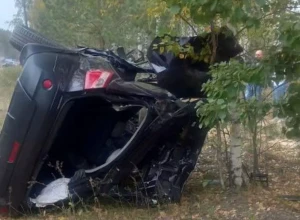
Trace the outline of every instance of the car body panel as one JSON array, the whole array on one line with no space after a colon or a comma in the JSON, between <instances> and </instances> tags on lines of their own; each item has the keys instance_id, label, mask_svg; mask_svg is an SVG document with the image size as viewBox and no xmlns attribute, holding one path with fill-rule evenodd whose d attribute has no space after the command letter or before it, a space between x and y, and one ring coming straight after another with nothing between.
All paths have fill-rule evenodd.
<instances>
[{"instance_id":1,"label":"car body panel","mask_svg":"<svg viewBox=\"0 0 300 220\"><path fill-rule=\"evenodd\" d=\"M33 180L42 164L44 158L47 154L47 150L50 148L59 126L65 115L67 110L68 103L79 98L93 96L100 96L107 99L122 101L121 95L123 90L119 87L119 95L116 96L107 94L104 89L97 89L85 91L83 87L84 83L85 71L91 68L96 68L99 62L102 68L104 59L82 56L80 54L34 45L29 45L22 50L21 57L23 66L23 70L18 79L16 85L0 137L0 206L5 206L9 202L12 207L16 208L23 202L28 190L29 181ZM8 163L8 159L14 142L20 143L20 148L16 159L14 163ZM150 98L154 93L149 88L142 88L139 95ZM168 97L169 93L163 90L154 92L158 97ZM51 89L44 89L43 84L44 80L49 80L53 83ZM73 86L76 75L77 73L80 82L76 79L77 85ZM108 62L106 68L112 70ZM137 88L132 88L134 92ZM165 93L160 96L159 93Z\"/></svg>"},{"instance_id":2,"label":"car body panel","mask_svg":"<svg viewBox=\"0 0 300 220\"><path fill-rule=\"evenodd\" d=\"M11 197L11 204L17 204L25 194L28 182L30 179L32 170L34 167L38 156L44 141L53 122L53 119L49 115L50 112L56 111L57 102L53 106L55 98L58 98L58 90L57 79L49 67L50 71L46 72L44 67L42 70L39 66L53 66L55 61L55 55L51 54L44 54L37 57L32 56L28 59L20 76L17 82L8 111L1 134L0 143L0 168L0 197L3 198ZM20 149L15 163L8 163L8 157L15 141L20 142ZM42 82L47 79L53 81L53 87L49 90L42 89Z\"/></svg>"}]
</instances>

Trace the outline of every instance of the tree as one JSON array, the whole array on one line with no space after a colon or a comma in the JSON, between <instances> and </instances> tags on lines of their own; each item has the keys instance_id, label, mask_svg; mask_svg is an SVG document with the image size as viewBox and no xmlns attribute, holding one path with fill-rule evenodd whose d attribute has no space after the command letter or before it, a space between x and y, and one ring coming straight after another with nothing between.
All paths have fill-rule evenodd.
<instances>
[{"instance_id":1,"label":"tree","mask_svg":"<svg viewBox=\"0 0 300 220\"><path fill-rule=\"evenodd\" d=\"M24 25L29 26L28 21L28 10L30 6L31 5L33 0L15 0L15 5L18 10L18 11L13 20L14 21L11 21L12 24L16 24L21 23L26 24Z\"/></svg>"},{"instance_id":2,"label":"tree","mask_svg":"<svg viewBox=\"0 0 300 220\"><path fill-rule=\"evenodd\" d=\"M160 25L157 25L154 19L147 14L153 15L164 8L152 5L153 2L144 0L139 1L127 0L123 1L117 0L102 0L104 1L90 0L85 1L77 0L68 0L64 1L56 0L34 0L29 9L30 13L29 20L33 28L46 35L62 43L70 46L79 45L83 45L101 48L109 48L114 43L128 47L137 47L139 43L139 39L143 39L144 43L149 44L146 39L151 39L156 35L155 31L156 27L164 27L164 22L171 16L167 13L160 17ZM153 10L145 11L145 5L151 5Z\"/></svg>"},{"instance_id":3,"label":"tree","mask_svg":"<svg viewBox=\"0 0 300 220\"><path fill-rule=\"evenodd\" d=\"M284 73L291 82L299 77L299 48L299 26L296 20L299 20L299 13L290 10L298 7L299 1L281 1L277 0L267 1L260 0L226 1L221 1L217 0L209 1L204 0L200 1L165 0L168 9L173 14L174 18L180 18L193 27L194 30L209 26L211 34L211 46L208 54L210 58L202 58L212 65L218 43L215 37L221 26L227 26L236 33L237 38L242 39L248 50L263 49L267 55L267 59L263 62L259 68L253 67L235 62L225 63L213 66L210 73L213 78L203 86L203 90L207 92L209 102L205 103L200 102L198 106L198 113L201 123L207 126L211 126L219 123L219 121L231 124L231 161L237 163L232 165L232 170L235 174L234 183L238 188L241 184L241 174L242 166L240 158L241 147L239 135L239 127L241 122L248 127L252 134L253 155L254 159L253 164L253 173L258 172L257 133L257 123L261 121L273 104L266 101L260 102L255 100L245 101L242 95L246 83L254 83L264 85L268 84L271 74L277 72L276 78L280 78ZM295 105L299 100L295 97L299 97L298 92L300 88L294 81L289 90L293 90L295 95L286 100L285 109L290 112L290 124L293 128L294 133L299 135L300 129L300 121L297 117L299 110ZM191 53L189 57L199 57L199 55ZM295 94L296 86L298 90ZM295 109L292 113L291 109ZM293 132L289 130L290 134Z\"/></svg>"},{"instance_id":4,"label":"tree","mask_svg":"<svg viewBox=\"0 0 300 220\"><path fill-rule=\"evenodd\" d=\"M6 30L0 29L0 57L2 56L4 57L16 59L18 56L18 51L17 51L10 45L9 40L11 34L12 33Z\"/></svg>"}]
</instances>

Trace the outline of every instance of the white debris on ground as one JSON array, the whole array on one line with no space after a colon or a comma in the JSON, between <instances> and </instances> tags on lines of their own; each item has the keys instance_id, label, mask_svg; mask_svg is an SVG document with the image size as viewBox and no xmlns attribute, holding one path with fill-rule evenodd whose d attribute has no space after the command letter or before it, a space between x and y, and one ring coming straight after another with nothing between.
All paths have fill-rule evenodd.
<instances>
[{"instance_id":1,"label":"white debris on ground","mask_svg":"<svg viewBox=\"0 0 300 220\"><path fill-rule=\"evenodd\" d=\"M36 205L36 207L46 207L46 206L55 204L57 202L65 199L68 198L69 193L68 186L70 179L66 178L60 178L48 184L35 199L30 198L30 201Z\"/></svg>"}]
</instances>

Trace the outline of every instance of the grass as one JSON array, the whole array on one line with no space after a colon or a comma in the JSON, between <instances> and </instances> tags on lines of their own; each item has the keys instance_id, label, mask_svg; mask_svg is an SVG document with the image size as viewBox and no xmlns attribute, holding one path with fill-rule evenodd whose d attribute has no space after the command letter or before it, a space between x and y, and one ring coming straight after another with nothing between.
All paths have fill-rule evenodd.
<instances>
[{"instance_id":1,"label":"grass","mask_svg":"<svg viewBox=\"0 0 300 220\"><path fill-rule=\"evenodd\" d=\"M209 142L207 142L196 168L188 182L184 190L182 199L180 204L174 204L164 205L153 208L142 208L138 207L133 204L127 204L100 198L98 202L89 204L85 201L74 209L69 208L65 208L54 211L40 210L39 214L27 214L20 218L22 220L35 220L39 219L50 220L56 219L60 220L87 219L118 219L120 220L139 219L172 220L183 219L205 219L209 220L220 219L233 219L240 220L245 219L254 220L263 219L282 220L290 220L300 219L300 206L299 202L292 202L279 199L277 195L300 195L300 190L298 186L300 182L299 171L299 154L300 150L295 142L283 139L277 140L279 136L272 126L267 128L269 138L262 147L268 149L266 154L271 180L268 188L257 185L251 185L248 189L244 188L238 193L228 190L222 190L220 186L215 184L202 184L207 179L217 179L218 176L214 154ZM2 128L3 123L20 69L21 68L4 68L0 70L0 125ZM278 143L274 145L275 137ZM209 138L214 138L212 134ZM269 149L268 146L274 146Z\"/></svg>"},{"instance_id":2,"label":"grass","mask_svg":"<svg viewBox=\"0 0 300 220\"><path fill-rule=\"evenodd\" d=\"M18 76L21 71L21 67L9 67L5 68L0 68L0 129L2 128L6 113L9 106L10 100L12 96L15 84Z\"/></svg>"}]
</instances>

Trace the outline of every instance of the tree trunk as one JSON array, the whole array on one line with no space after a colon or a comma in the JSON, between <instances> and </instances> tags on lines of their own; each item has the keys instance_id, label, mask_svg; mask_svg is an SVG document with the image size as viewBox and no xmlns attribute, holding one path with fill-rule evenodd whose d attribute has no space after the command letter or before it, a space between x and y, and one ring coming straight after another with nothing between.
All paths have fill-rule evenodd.
<instances>
[{"instance_id":1,"label":"tree trunk","mask_svg":"<svg viewBox=\"0 0 300 220\"><path fill-rule=\"evenodd\" d=\"M232 179L231 167L231 163L229 154L228 149L228 144L226 139L226 135L224 130L222 130L224 142L225 148L225 160L228 176L229 182L228 180L229 184L229 187L232 187L233 180ZM228 135L230 135L229 131L227 131Z\"/></svg>"},{"instance_id":2,"label":"tree trunk","mask_svg":"<svg viewBox=\"0 0 300 220\"><path fill-rule=\"evenodd\" d=\"M257 124L255 119L255 124L253 124L252 135L252 139L253 155L253 173L254 175L258 173L259 172L258 167L259 167L258 163L258 159L257 144Z\"/></svg>"},{"instance_id":3,"label":"tree trunk","mask_svg":"<svg viewBox=\"0 0 300 220\"><path fill-rule=\"evenodd\" d=\"M233 117L233 121L231 126L230 137L230 143L231 163L231 167L233 183L236 187L238 190L242 185L242 169L241 150L241 143L242 145L240 130L240 124L236 118L234 114Z\"/></svg>"},{"instance_id":4,"label":"tree trunk","mask_svg":"<svg viewBox=\"0 0 300 220\"><path fill-rule=\"evenodd\" d=\"M137 39L138 45L137 46L138 50L143 51L143 46L142 37L142 33L138 33L137 35Z\"/></svg>"},{"instance_id":5,"label":"tree trunk","mask_svg":"<svg viewBox=\"0 0 300 220\"><path fill-rule=\"evenodd\" d=\"M161 21L160 17L156 17L156 30L155 33L157 37L159 34L159 30Z\"/></svg>"},{"instance_id":6,"label":"tree trunk","mask_svg":"<svg viewBox=\"0 0 300 220\"><path fill-rule=\"evenodd\" d=\"M24 20L25 26L29 27L28 26L28 17L27 13L26 0L22 0L22 4L24 16Z\"/></svg>"},{"instance_id":7,"label":"tree trunk","mask_svg":"<svg viewBox=\"0 0 300 220\"><path fill-rule=\"evenodd\" d=\"M225 187L223 175L223 171L222 148L222 143L221 130L220 123L217 123L217 128L216 126L217 134L217 142L216 155L218 163L219 174L220 182L223 190Z\"/></svg>"}]
</instances>

